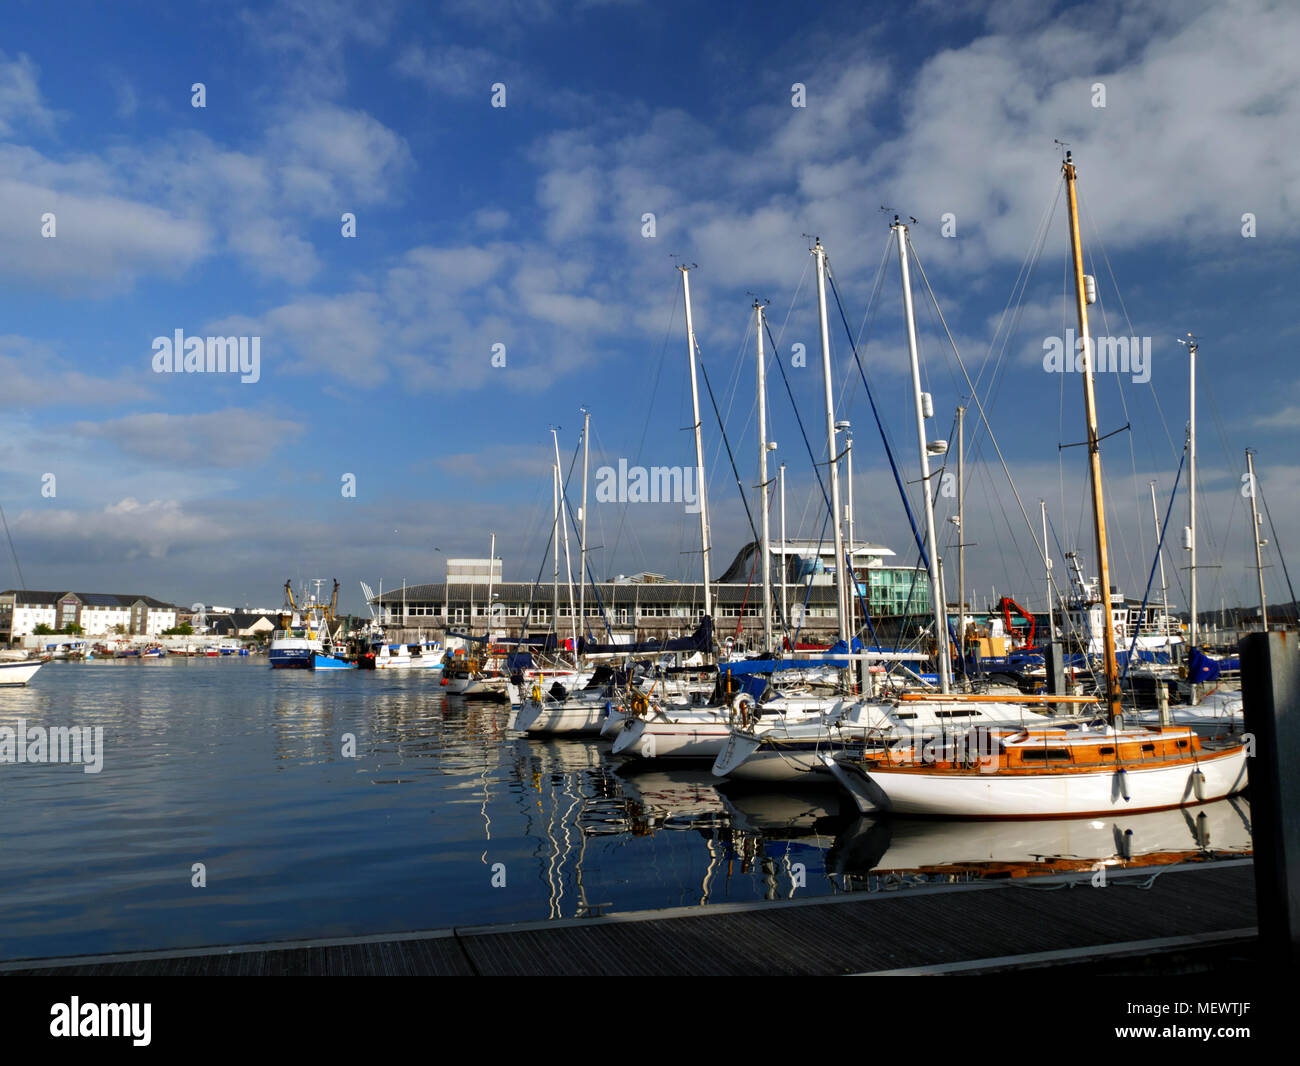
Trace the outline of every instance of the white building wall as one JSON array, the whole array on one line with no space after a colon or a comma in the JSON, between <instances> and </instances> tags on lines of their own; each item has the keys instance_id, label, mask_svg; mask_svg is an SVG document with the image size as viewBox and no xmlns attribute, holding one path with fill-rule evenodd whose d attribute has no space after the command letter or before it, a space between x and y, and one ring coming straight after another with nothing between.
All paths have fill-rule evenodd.
<instances>
[{"instance_id":1,"label":"white building wall","mask_svg":"<svg viewBox=\"0 0 1300 1066\"><path fill-rule=\"evenodd\" d=\"M175 610L155 609L151 608L147 617L146 629L148 635L159 636L164 630L174 628L177 624Z\"/></svg>"},{"instance_id":2,"label":"white building wall","mask_svg":"<svg viewBox=\"0 0 1300 1066\"><path fill-rule=\"evenodd\" d=\"M80 612L80 623L86 636L102 637L115 634L116 627L122 626L124 632L129 634L131 622L131 612L129 607L111 607L91 605L83 605ZM32 606L14 605L12 635L15 638L32 634L38 625L42 624L57 630L57 610L55 606ZM177 625L175 609L151 608L148 613L146 623L146 635L157 636L165 630Z\"/></svg>"},{"instance_id":3,"label":"white building wall","mask_svg":"<svg viewBox=\"0 0 1300 1066\"><path fill-rule=\"evenodd\" d=\"M44 624L53 629L56 615L54 606L42 607L36 607L15 605L13 616L13 623L12 636L17 637L31 634L37 625Z\"/></svg>"}]
</instances>

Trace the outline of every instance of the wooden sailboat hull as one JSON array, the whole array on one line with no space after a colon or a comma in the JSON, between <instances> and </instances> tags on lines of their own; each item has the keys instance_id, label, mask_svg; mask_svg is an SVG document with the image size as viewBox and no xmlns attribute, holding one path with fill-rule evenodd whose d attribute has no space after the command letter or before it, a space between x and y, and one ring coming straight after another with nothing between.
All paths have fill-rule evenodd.
<instances>
[{"instance_id":1,"label":"wooden sailboat hull","mask_svg":"<svg viewBox=\"0 0 1300 1066\"><path fill-rule=\"evenodd\" d=\"M1068 770L1030 774L981 773L978 769L957 771L909 767L890 768L867 766L858 771L875 788L851 789L863 812L887 811L895 814L990 819L1005 818L1071 817L1166 809L1206 802L1242 792L1247 783L1246 748L1236 747L1225 751L1203 753L1196 759L1169 764L1135 765L1090 771Z\"/></svg>"}]
</instances>

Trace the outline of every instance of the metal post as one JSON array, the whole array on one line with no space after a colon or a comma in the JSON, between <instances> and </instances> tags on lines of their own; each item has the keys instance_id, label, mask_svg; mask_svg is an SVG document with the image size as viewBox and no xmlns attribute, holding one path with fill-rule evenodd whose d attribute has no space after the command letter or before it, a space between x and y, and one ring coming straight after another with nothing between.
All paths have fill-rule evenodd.
<instances>
[{"instance_id":1,"label":"metal post","mask_svg":"<svg viewBox=\"0 0 1300 1066\"><path fill-rule=\"evenodd\" d=\"M1294 814L1300 807L1300 777L1294 772L1300 758L1300 645L1294 632L1247 633L1239 643L1246 733L1254 739L1254 756L1250 761L1250 808L1254 842L1254 863L1260 950L1270 960L1294 966L1300 959L1300 821Z\"/></svg>"}]
</instances>

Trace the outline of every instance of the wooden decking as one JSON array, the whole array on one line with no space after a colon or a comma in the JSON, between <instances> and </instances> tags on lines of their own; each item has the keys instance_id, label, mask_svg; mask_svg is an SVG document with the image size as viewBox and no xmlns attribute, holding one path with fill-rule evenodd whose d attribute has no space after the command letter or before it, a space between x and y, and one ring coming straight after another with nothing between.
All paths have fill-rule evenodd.
<instances>
[{"instance_id":1,"label":"wooden decking","mask_svg":"<svg viewBox=\"0 0 1300 1066\"><path fill-rule=\"evenodd\" d=\"M1111 872L1105 888L1091 887L1091 875L1076 874L953 886L931 885L832 897L629 913L603 917L300 942L252 944L173 951L17 961L0 964L0 974L83 976L295 975L606 976L839 975L877 973L966 973L1095 963L1099 959L1140 959L1147 970L1161 956L1182 960L1199 952L1251 951L1256 925L1253 867L1247 859Z\"/></svg>"}]
</instances>

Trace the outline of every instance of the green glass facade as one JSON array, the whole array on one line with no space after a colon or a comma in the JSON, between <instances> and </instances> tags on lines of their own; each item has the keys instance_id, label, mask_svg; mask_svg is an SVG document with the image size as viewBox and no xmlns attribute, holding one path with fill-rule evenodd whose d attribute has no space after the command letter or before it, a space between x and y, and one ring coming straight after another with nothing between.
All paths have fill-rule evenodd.
<instances>
[{"instance_id":1,"label":"green glass facade","mask_svg":"<svg viewBox=\"0 0 1300 1066\"><path fill-rule=\"evenodd\" d=\"M858 571L860 591L867 596L870 610L874 616L927 615L932 612L928 576L924 572L907 568L879 567Z\"/></svg>"}]
</instances>

